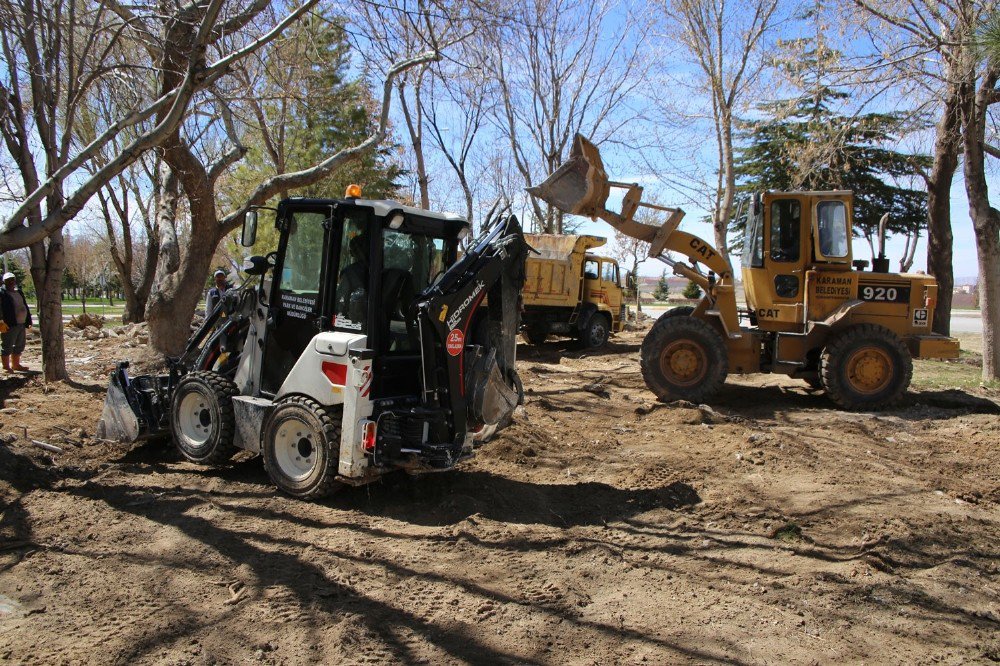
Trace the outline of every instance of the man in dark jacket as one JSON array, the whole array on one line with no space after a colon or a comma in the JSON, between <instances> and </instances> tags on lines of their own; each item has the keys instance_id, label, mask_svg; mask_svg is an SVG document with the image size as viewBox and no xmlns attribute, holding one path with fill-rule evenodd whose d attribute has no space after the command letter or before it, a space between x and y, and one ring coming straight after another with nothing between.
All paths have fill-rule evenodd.
<instances>
[{"instance_id":1,"label":"man in dark jacket","mask_svg":"<svg viewBox=\"0 0 1000 666\"><path fill-rule=\"evenodd\" d=\"M222 270L217 270L214 274L214 286L208 290L206 301L206 316L210 315L220 303L225 292L231 288L226 279L226 273Z\"/></svg>"},{"instance_id":2,"label":"man in dark jacket","mask_svg":"<svg viewBox=\"0 0 1000 666\"><path fill-rule=\"evenodd\" d=\"M0 290L0 307L3 324L0 328L0 343L3 367L6 372L19 371L27 371L28 367L21 365L20 358L25 346L25 330L31 328L33 323L26 299L23 293L17 284L16 277L13 273L7 272L2 276L3 286Z\"/></svg>"}]
</instances>

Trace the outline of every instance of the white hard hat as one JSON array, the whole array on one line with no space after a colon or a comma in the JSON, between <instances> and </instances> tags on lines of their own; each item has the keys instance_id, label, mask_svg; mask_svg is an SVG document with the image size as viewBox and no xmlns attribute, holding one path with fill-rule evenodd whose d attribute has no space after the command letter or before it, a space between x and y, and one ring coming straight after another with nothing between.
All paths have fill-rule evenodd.
<instances>
[{"instance_id":1,"label":"white hard hat","mask_svg":"<svg viewBox=\"0 0 1000 666\"><path fill-rule=\"evenodd\" d=\"M214 276L221 276L225 277L226 274L222 269L215 271Z\"/></svg>"},{"instance_id":2,"label":"white hard hat","mask_svg":"<svg viewBox=\"0 0 1000 666\"><path fill-rule=\"evenodd\" d=\"M5 272L2 277L2 281L5 282L11 279L16 279L16 275L11 272Z\"/></svg>"}]
</instances>

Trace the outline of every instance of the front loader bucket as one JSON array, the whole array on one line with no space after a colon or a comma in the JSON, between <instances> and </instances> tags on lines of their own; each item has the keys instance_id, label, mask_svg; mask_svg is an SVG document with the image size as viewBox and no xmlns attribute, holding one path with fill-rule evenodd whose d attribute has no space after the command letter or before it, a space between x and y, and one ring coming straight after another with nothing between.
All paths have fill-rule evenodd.
<instances>
[{"instance_id":1,"label":"front loader bucket","mask_svg":"<svg viewBox=\"0 0 1000 666\"><path fill-rule=\"evenodd\" d=\"M130 378L126 371L129 363L122 361L111 375L104 407L96 430L96 436L101 439L124 443L129 443L164 435L171 391L175 383L176 373L168 375L144 375Z\"/></svg>"},{"instance_id":2,"label":"front loader bucket","mask_svg":"<svg viewBox=\"0 0 1000 666\"><path fill-rule=\"evenodd\" d=\"M101 417L96 430L96 436L101 439L125 443L139 441L141 429L138 415L134 412L127 398L116 371L112 375Z\"/></svg>"},{"instance_id":3,"label":"front loader bucket","mask_svg":"<svg viewBox=\"0 0 1000 666\"><path fill-rule=\"evenodd\" d=\"M575 137L569 160L564 163L541 184L527 189L530 194L566 213L595 217L603 210L610 191L610 185L597 147L578 133Z\"/></svg>"}]
</instances>

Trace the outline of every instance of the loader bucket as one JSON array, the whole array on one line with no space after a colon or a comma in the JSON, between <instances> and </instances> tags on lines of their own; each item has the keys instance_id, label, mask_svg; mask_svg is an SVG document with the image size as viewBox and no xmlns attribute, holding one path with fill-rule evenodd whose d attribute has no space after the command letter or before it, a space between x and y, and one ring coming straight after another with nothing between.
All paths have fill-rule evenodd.
<instances>
[{"instance_id":1,"label":"loader bucket","mask_svg":"<svg viewBox=\"0 0 1000 666\"><path fill-rule=\"evenodd\" d=\"M610 185L597 147L578 133L575 137L569 160L565 162L542 183L526 189L530 194L566 213L595 217L603 210L610 191Z\"/></svg>"},{"instance_id":2,"label":"loader bucket","mask_svg":"<svg viewBox=\"0 0 1000 666\"><path fill-rule=\"evenodd\" d=\"M101 439L124 443L129 443L165 435L167 412L169 408L169 397L176 378L174 371L169 375L143 375L130 378L127 372L128 362L121 362L111 376L104 407L96 430L96 436Z\"/></svg>"},{"instance_id":3,"label":"loader bucket","mask_svg":"<svg viewBox=\"0 0 1000 666\"><path fill-rule=\"evenodd\" d=\"M95 433L98 438L117 442L128 443L138 441L140 437L140 426L139 419L130 404L116 372L112 375L101 417Z\"/></svg>"}]
</instances>

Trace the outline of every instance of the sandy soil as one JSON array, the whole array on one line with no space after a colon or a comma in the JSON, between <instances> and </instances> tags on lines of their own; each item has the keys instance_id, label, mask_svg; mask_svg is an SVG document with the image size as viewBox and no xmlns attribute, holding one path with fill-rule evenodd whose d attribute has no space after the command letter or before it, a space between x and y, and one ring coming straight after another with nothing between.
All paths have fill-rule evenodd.
<instances>
[{"instance_id":1,"label":"sandy soil","mask_svg":"<svg viewBox=\"0 0 1000 666\"><path fill-rule=\"evenodd\" d=\"M221 470L186 464L164 445L113 446L91 438L103 398L104 376L118 355L150 357L145 347L123 348L122 340L70 341L75 383L46 386L33 376L3 380L0 392L0 596L0 661L12 663L588 663L980 663L1000 660L1000 469L995 462L1000 430L996 392L921 389L921 373L902 408L879 414L845 414L797 381L768 376L732 381L712 408L655 404L638 374L639 332L621 335L602 353L581 353L560 342L519 350L528 399L514 426L456 471L417 478L396 475L368 488L348 490L319 505L275 495L257 458L244 458ZM48 453L28 443L29 438L59 445L63 453ZM26 357L37 364L37 346Z\"/></svg>"}]
</instances>

